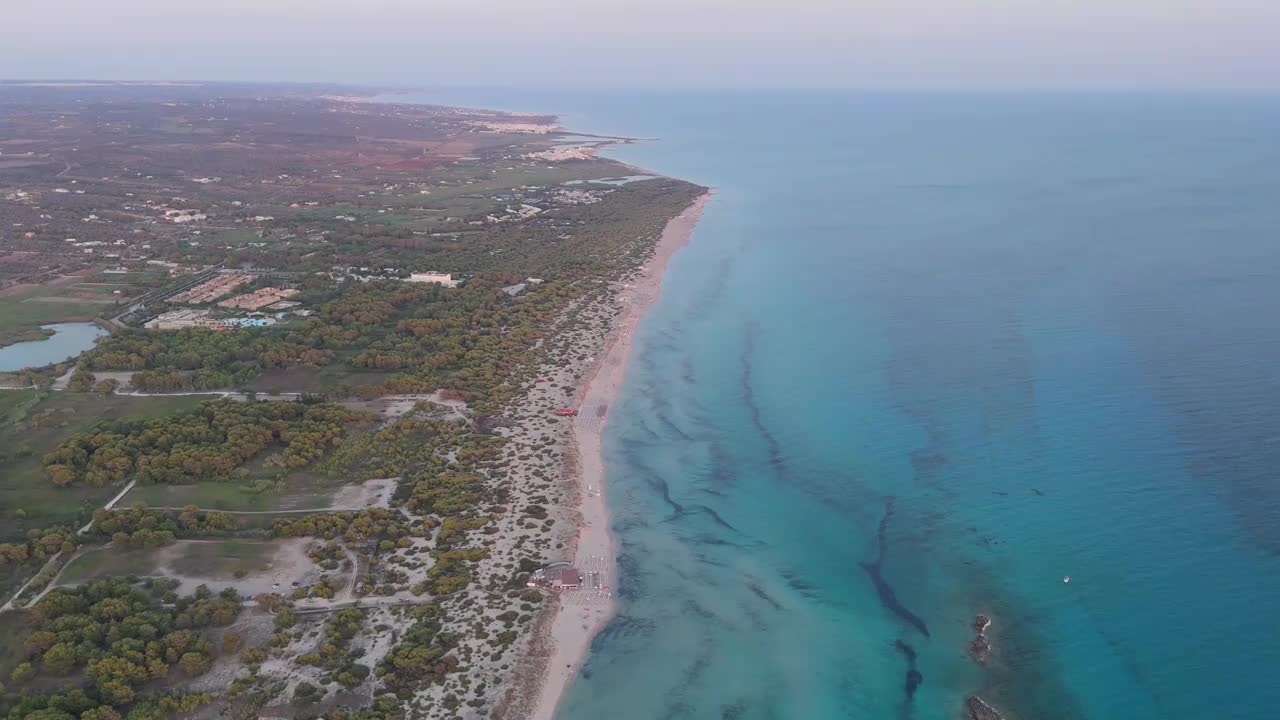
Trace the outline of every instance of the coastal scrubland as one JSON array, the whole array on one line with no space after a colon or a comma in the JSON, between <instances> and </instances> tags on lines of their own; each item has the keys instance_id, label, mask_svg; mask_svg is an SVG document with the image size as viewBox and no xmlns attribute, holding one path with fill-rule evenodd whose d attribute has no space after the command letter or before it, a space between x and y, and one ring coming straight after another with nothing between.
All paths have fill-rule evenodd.
<instances>
[{"instance_id":1,"label":"coastal scrubland","mask_svg":"<svg viewBox=\"0 0 1280 720\"><path fill-rule=\"evenodd\" d=\"M616 329L628 285L651 256L666 223L704 190L666 177L616 184L592 181L636 174L633 169L588 153L556 161L557 132L513 132L512 127L552 127L555 118L522 116L504 125L502 113L337 100L315 90L205 86L35 90L0 85L0 124L29 160L0 168L0 250L13 260L0 275L0 301L20 309L0 336L24 341L48 318L95 317L113 333L73 361L6 374L0 398L0 591L0 711L10 718L314 717L372 719L509 717L538 682L523 671L538 628L559 600L527 582L534 569L572 557L579 518L576 487L567 469L574 420L552 412L576 404L584 378ZM215 297L188 302L182 292L232 270L254 276L242 290L283 287L298 291L283 306L249 315L262 323L160 330L150 320L189 308L226 318Z\"/></svg>"}]
</instances>

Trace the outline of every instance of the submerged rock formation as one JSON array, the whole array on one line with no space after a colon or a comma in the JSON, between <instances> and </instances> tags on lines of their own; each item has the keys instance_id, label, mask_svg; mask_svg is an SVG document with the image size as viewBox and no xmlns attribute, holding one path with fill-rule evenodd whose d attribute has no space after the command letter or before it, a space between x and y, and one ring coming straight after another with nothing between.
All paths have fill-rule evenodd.
<instances>
[{"instance_id":1,"label":"submerged rock formation","mask_svg":"<svg viewBox=\"0 0 1280 720\"><path fill-rule=\"evenodd\" d=\"M972 625L975 635L968 645L969 655L980 664L985 664L991 650L991 644L986 632L991 623L990 617L979 613L974 619Z\"/></svg>"},{"instance_id":2,"label":"submerged rock formation","mask_svg":"<svg viewBox=\"0 0 1280 720\"><path fill-rule=\"evenodd\" d=\"M887 526L894 513L894 500L891 496L886 502L885 512L878 527L878 552L875 562L858 562L872 581L882 605L900 618L914 627L925 637L930 637L930 633L923 619L908 609L898 598L894 589L883 577L882 568L886 553Z\"/></svg>"},{"instance_id":3,"label":"submerged rock formation","mask_svg":"<svg viewBox=\"0 0 1280 720\"><path fill-rule=\"evenodd\" d=\"M996 710L990 705L976 695L970 695L965 702L966 717L970 720L1005 720L1003 715Z\"/></svg>"},{"instance_id":4,"label":"submerged rock formation","mask_svg":"<svg viewBox=\"0 0 1280 720\"><path fill-rule=\"evenodd\" d=\"M914 648L903 640L899 639L894 642L894 647L907 658L908 666L905 676L904 686L905 698L908 704L912 702L916 691L922 683L924 678L917 668L917 654Z\"/></svg>"}]
</instances>

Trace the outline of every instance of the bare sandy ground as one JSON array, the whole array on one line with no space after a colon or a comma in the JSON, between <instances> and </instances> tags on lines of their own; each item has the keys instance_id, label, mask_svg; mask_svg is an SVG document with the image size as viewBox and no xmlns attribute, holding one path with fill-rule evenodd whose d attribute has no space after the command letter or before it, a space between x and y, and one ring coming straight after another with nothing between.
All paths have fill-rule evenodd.
<instances>
[{"instance_id":1,"label":"bare sandy ground","mask_svg":"<svg viewBox=\"0 0 1280 720\"><path fill-rule=\"evenodd\" d=\"M194 567L188 554L195 545L217 545L221 540L180 540L163 547L133 552L142 553L132 574L142 577L162 577L176 580L180 583L175 592L182 595L190 594L203 584L215 593L233 587L247 597L269 592L288 594L295 585L310 585L316 582L325 571L308 556L309 547L318 543L310 538L288 538L269 541L240 541L246 545L251 544L261 546L268 552L257 561L257 566L238 578L211 568L202 572L200 568ZM109 546L82 550L66 567L70 568L76 562L85 563L87 556L113 552ZM86 581L64 582L60 573L39 598L55 587L73 587ZM348 571L342 579L346 584L352 574Z\"/></svg>"},{"instance_id":2,"label":"bare sandy ground","mask_svg":"<svg viewBox=\"0 0 1280 720\"><path fill-rule=\"evenodd\" d=\"M549 640L552 647L531 720L552 720L563 694L586 657L592 637L603 628L613 614L612 591L605 591L603 602L579 602L592 594L591 569L602 568L603 584L612 588L615 551L608 524L608 513L602 488L606 473L601 451L601 436L611 406L622 387L636 326L659 295L663 273L672 255L687 243L709 197L708 192L667 224L652 258L647 262L638 280L623 294L625 303L606 349L585 377L578 415L572 434L573 447L566 459L566 471L577 471L581 519L574 556L578 568L588 575L585 590L562 597L550 623Z\"/></svg>"},{"instance_id":3,"label":"bare sandy ground","mask_svg":"<svg viewBox=\"0 0 1280 720\"><path fill-rule=\"evenodd\" d=\"M345 508L355 510L376 507L386 508L390 507L391 496L395 491L400 478L384 478L382 479L373 479L340 487L334 494L330 502L331 506L335 508Z\"/></svg>"}]
</instances>

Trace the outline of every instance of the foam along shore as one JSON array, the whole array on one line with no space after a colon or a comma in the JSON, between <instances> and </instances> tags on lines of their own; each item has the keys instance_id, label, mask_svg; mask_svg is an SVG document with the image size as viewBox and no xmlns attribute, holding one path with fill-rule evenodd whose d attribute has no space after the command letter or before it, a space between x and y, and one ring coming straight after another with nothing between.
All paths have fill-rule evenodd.
<instances>
[{"instance_id":1,"label":"foam along shore","mask_svg":"<svg viewBox=\"0 0 1280 720\"><path fill-rule=\"evenodd\" d=\"M565 461L566 473L576 474L580 519L574 552L576 565L590 573L590 568L603 568L601 584L610 590L596 593L589 576L582 591L558 599L544 641L548 657L531 720L552 720L564 692L586 658L591 640L610 619L615 609L611 591L614 586L615 551L608 525L608 514L603 489L605 471L600 440L610 409L622 386L636 326L658 296L664 271L672 255L686 244L711 194L710 190L697 198L684 212L668 221L653 255L623 294L624 305L615 321L611 340L582 381L580 411L573 427L570 448ZM583 593L594 593L587 602L576 601Z\"/></svg>"}]
</instances>

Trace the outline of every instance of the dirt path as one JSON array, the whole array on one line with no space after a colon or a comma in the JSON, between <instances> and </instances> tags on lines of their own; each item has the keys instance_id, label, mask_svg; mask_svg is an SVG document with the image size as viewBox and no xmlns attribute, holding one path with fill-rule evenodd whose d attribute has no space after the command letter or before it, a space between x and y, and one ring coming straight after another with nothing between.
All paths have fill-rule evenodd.
<instances>
[{"instance_id":1,"label":"dirt path","mask_svg":"<svg viewBox=\"0 0 1280 720\"><path fill-rule=\"evenodd\" d=\"M114 508L116 504L136 486L138 480L134 479L127 483L123 489L103 506L103 509L108 510ZM77 531L77 535L84 535L90 530L93 524L92 520Z\"/></svg>"},{"instance_id":2,"label":"dirt path","mask_svg":"<svg viewBox=\"0 0 1280 720\"><path fill-rule=\"evenodd\" d=\"M0 609L0 613L15 609L14 603L40 574L54 563L58 562L63 553L60 551L54 555L25 583L10 598ZM31 606L56 585L57 581L69 565L81 554L82 550L78 549L68 560L46 586L43 591L23 607ZM120 492L104 505L104 509L112 509L136 484L136 479L130 481ZM93 527L91 521L77 531L77 535L84 535Z\"/></svg>"},{"instance_id":3,"label":"dirt path","mask_svg":"<svg viewBox=\"0 0 1280 720\"><path fill-rule=\"evenodd\" d=\"M196 507L197 512L220 513L231 515L275 515L348 512L357 513L367 509L372 506L362 507L337 507L302 509L255 511L241 511ZM172 510L174 506L148 506L148 510Z\"/></svg>"},{"instance_id":4,"label":"dirt path","mask_svg":"<svg viewBox=\"0 0 1280 720\"><path fill-rule=\"evenodd\" d=\"M52 563L56 562L63 555L61 550L48 560L45 565L15 592L3 606L0 606L0 613L16 609L14 603L40 574L46 568ZM21 607L28 607L41 598L53 585L56 580L63 572L60 570L41 593L30 602ZM67 567L64 564L63 571ZM69 559L67 565L71 564ZM70 560L75 560L73 556Z\"/></svg>"},{"instance_id":5,"label":"dirt path","mask_svg":"<svg viewBox=\"0 0 1280 720\"><path fill-rule=\"evenodd\" d=\"M52 390L59 391L65 390L67 387L71 378L75 371L77 366L73 364L64 374L55 379L51 387Z\"/></svg>"}]
</instances>

